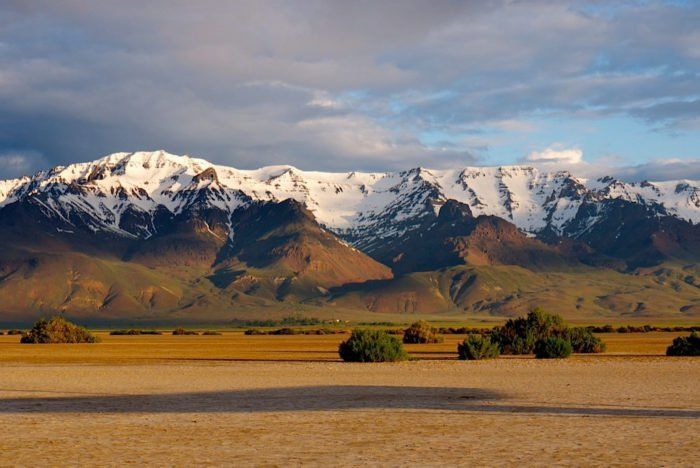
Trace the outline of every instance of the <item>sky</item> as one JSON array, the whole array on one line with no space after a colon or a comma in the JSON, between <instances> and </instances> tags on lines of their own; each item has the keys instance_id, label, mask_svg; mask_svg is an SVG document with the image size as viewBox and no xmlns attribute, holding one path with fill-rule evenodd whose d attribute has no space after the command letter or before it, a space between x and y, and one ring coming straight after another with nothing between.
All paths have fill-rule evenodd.
<instances>
[{"instance_id":1,"label":"sky","mask_svg":"<svg viewBox=\"0 0 700 468\"><path fill-rule=\"evenodd\" d=\"M418 166L437 168L481 165L530 164L553 170L566 169L584 176L610 174L630 180L700 179L700 1L413 1L158 1L59 1L5 0L0 3L0 178L14 177L57 165L93 160L113 152L162 149L244 169L287 163L306 170L400 170Z\"/></svg>"}]
</instances>

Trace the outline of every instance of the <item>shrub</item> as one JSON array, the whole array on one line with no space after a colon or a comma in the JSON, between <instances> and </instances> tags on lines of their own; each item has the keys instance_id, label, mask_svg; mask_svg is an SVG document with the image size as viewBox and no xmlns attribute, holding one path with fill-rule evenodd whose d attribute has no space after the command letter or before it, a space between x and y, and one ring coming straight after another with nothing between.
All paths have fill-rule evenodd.
<instances>
[{"instance_id":1,"label":"shrub","mask_svg":"<svg viewBox=\"0 0 700 468\"><path fill-rule=\"evenodd\" d=\"M125 335L162 335L162 332L154 330L127 329L123 330L115 330L110 332L110 335L114 335L118 336Z\"/></svg>"},{"instance_id":2,"label":"shrub","mask_svg":"<svg viewBox=\"0 0 700 468\"><path fill-rule=\"evenodd\" d=\"M495 358L499 356L500 352L498 344L491 341L490 337L478 334L469 334L462 343L458 344L458 348L457 348L459 359L466 360L477 360Z\"/></svg>"},{"instance_id":3,"label":"shrub","mask_svg":"<svg viewBox=\"0 0 700 468\"><path fill-rule=\"evenodd\" d=\"M535 350L535 355L537 359L568 358L572 352L572 344L567 340L557 336L551 336L540 340L536 343Z\"/></svg>"},{"instance_id":4,"label":"shrub","mask_svg":"<svg viewBox=\"0 0 700 468\"><path fill-rule=\"evenodd\" d=\"M22 343L31 343L35 344L42 343L95 343L100 340L83 327L78 326L72 323L60 316L55 316L47 320L42 318L35 323L32 329L23 335L20 341Z\"/></svg>"},{"instance_id":5,"label":"shrub","mask_svg":"<svg viewBox=\"0 0 700 468\"><path fill-rule=\"evenodd\" d=\"M491 341L498 344L501 352L505 354L530 354L534 352L535 346L538 341L553 335L562 334L566 327L561 316L549 314L538 308L534 308L527 316L508 320L505 325L499 327L495 327L491 334Z\"/></svg>"},{"instance_id":6,"label":"shrub","mask_svg":"<svg viewBox=\"0 0 700 468\"><path fill-rule=\"evenodd\" d=\"M177 336L186 335L198 335L197 331L187 330L186 329L179 327L181 328L176 328L172 333L172 335L179 335Z\"/></svg>"},{"instance_id":7,"label":"shrub","mask_svg":"<svg viewBox=\"0 0 700 468\"><path fill-rule=\"evenodd\" d=\"M674 339L671 345L667 348L666 353L667 356L700 356L700 336L694 331L687 337L678 337Z\"/></svg>"},{"instance_id":8,"label":"shrub","mask_svg":"<svg viewBox=\"0 0 700 468\"><path fill-rule=\"evenodd\" d=\"M563 337L568 340L571 344L573 352L580 353L600 353L605 351L606 345L588 329L577 327L575 328L569 328L564 332Z\"/></svg>"},{"instance_id":9,"label":"shrub","mask_svg":"<svg viewBox=\"0 0 700 468\"><path fill-rule=\"evenodd\" d=\"M130 329L126 329L128 330L115 330L110 332L110 335L118 336L125 335L141 335L140 330Z\"/></svg>"},{"instance_id":10,"label":"shrub","mask_svg":"<svg viewBox=\"0 0 700 468\"><path fill-rule=\"evenodd\" d=\"M7 335L22 335L24 331L16 329L12 329L7 331Z\"/></svg>"},{"instance_id":11,"label":"shrub","mask_svg":"<svg viewBox=\"0 0 700 468\"><path fill-rule=\"evenodd\" d=\"M405 360L409 357L404 350L402 344L397 338L379 330L355 329L352 333L348 340L343 342L339 346L339 354L342 359L347 362L392 362Z\"/></svg>"},{"instance_id":12,"label":"shrub","mask_svg":"<svg viewBox=\"0 0 700 468\"><path fill-rule=\"evenodd\" d=\"M282 328L268 332L268 334L273 335L294 335L303 334L302 330L285 327L286 328Z\"/></svg>"},{"instance_id":13,"label":"shrub","mask_svg":"<svg viewBox=\"0 0 700 468\"><path fill-rule=\"evenodd\" d=\"M244 332L245 335L264 335L268 334L264 331L259 329L249 329Z\"/></svg>"},{"instance_id":14,"label":"shrub","mask_svg":"<svg viewBox=\"0 0 700 468\"><path fill-rule=\"evenodd\" d=\"M204 335L209 336L222 335L222 333L215 331L205 331L201 334Z\"/></svg>"},{"instance_id":15,"label":"shrub","mask_svg":"<svg viewBox=\"0 0 700 468\"><path fill-rule=\"evenodd\" d=\"M442 337L438 335L438 330L427 322L422 320L419 320L411 325L411 326L404 331L403 343L408 344L412 344L439 343L443 341Z\"/></svg>"},{"instance_id":16,"label":"shrub","mask_svg":"<svg viewBox=\"0 0 700 468\"><path fill-rule=\"evenodd\" d=\"M333 322L331 321L323 321L314 317L306 317L299 314L291 314L279 320L270 319L266 320L248 320L236 318L231 320L231 325L238 327L264 327L287 326L291 325L298 326L320 325L320 324Z\"/></svg>"}]
</instances>

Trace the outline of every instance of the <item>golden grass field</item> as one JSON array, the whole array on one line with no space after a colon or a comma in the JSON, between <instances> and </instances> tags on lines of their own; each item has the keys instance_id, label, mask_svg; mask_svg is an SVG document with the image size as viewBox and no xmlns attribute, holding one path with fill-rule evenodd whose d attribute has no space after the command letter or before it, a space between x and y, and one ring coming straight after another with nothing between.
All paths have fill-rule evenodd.
<instances>
[{"instance_id":1,"label":"golden grass field","mask_svg":"<svg viewBox=\"0 0 700 468\"><path fill-rule=\"evenodd\" d=\"M407 346L415 361L392 364L348 364L337 361L337 344L348 335L245 336L237 331L217 336L110 336L101 332L102 343L90 345L19 345L17 336L0 336L0 465L122 465L126 464L185 465L431 465L461 464L696 465L700 430L700 359L664 357L665 348L678 333L601 334L608 345L607 354L548 361L522 357L473 362L456 361L456 344L461 336L447 336L444 344Z\"/></svg>"}]
</instances>

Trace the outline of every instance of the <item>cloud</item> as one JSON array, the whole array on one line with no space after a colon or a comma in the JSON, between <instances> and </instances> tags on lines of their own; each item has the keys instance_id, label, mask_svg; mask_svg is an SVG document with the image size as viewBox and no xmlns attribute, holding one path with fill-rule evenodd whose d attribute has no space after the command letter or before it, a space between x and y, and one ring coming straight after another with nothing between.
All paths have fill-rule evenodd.
<instances>
[{"instance_id":1,"label":"cloud","mask_svg":"<svg viewBox=\"0 0 700 468\"><path fill-rule=\"evenodd\" d=\"M625 167L612 168L607 171L614 176L627 181L634 182L645 181L692 180L700 180L700 159L691 159L685 160L671 159L653 161L633 166Z\"/></svg>"},{"instance_id":2,"label":"cloud","mask_svg":"<svg viewBox=\"0 0 700 468\"><path fill-rule=\"evenodd\" d=\"M20 147L43 155L47 164L64 164L118 151L161 148L177 153L199 154L215 162L246 168L285 162L303 168L377 170L483 163L498 146L510 148L513 162L533 145L532 140L502 137L531 133L568 119L594 127L601 118L632 119L667 135L700 130L700 57L697 46L699 5L689 2L619 2L612 6L596 2L534 0L530 2L393 0L378 2L315 1L223 2L208 0L194 3L159 0L129 4L78 0L71 2L2 2L0 15L0 152ZM540 163L582 164L575 153L554 155L562 149L530 155ZM421 135L442 135L441 143L427 144ZM559 138L549 134L536 148ZM597 157L586 148L587 158Z\"/></svg>"},{"instance_id":3,"label":"cloud","mask_svg":"<svg viewBox=\"0 0 700 468\"><path fill-rule=\"evenodd\" d=\"M39 153L29 152L12 151L0 153L0 179L7 179L19 177L25 175L30 175L46 167L47 161Z\"/></svg>"},{"instance_id":4,"label":"cloud","mask_svg":"<svg viewBox=\"0 0 700 468\"><path fill-rule=\"evenodd\" d=\"M566 165L579 164L583 162L583 150L576 148L564 148L559 145L554 145L541 151L534 151L527 155L522 161L526 163L541 164L562 164Z\"/></svg>"}]
</instances>

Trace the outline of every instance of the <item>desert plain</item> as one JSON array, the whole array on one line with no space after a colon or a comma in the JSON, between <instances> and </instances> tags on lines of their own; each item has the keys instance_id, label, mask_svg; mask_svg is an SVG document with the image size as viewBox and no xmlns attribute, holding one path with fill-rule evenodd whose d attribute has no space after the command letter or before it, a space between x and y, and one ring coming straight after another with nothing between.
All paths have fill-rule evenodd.
<instances>
[{"instance_id":1,"label":"desert plain","mask_svg":"<svg viewBox=\"0 0 700 468\"><path fill-rule=\"evenodd\" d=\"M700 359L664 357L664 349L678 333L602 334L609 351L600 355L577 355L565 360L538 360L528 357L504 357L488 361L457 361L455 350L459 335L447 335L444 343L406 347L415 360L399 363L351 364L338 361L336 345L348 335L246 336L239 332L226 332L218 336L111 336L101 332L102 343L79 345L19 345L17 336L0 336L0 465L326 465L652 465L697 466L697 450L700 445Z\"/></svg>"}]
</instances>

